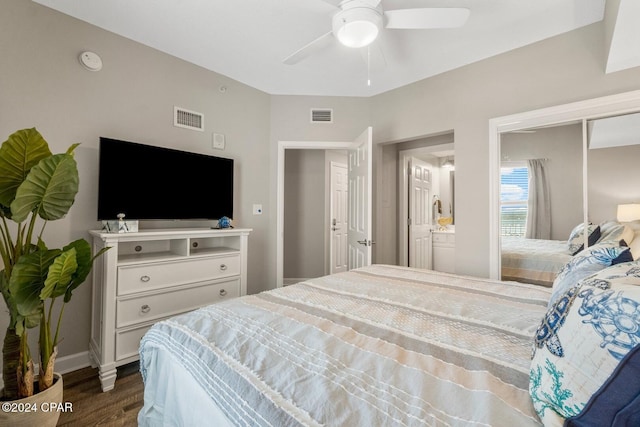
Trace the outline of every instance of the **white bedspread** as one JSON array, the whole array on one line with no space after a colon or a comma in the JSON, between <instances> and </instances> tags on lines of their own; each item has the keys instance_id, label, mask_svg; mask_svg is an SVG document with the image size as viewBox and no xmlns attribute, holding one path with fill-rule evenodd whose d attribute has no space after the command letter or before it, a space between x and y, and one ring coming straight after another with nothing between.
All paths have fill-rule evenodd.
<instances>
[{"instance_id":1,"label":"white bedspread","mask_svg":"<svg viewBox=\"0 0 640 427\"><path fill-rule=\"evenodd\" d=\"M145 336L140 345L141 369L145 383L145 404L139 415L140 425L177 425L176 414L187 413L203 422L199 425L214 425L208 414L219 410L231 425L263 426L531 426L540 425L528 393L532 337L546 309L550 290L538 286L514 284L391 266L377 265L216 304L157 324ZM193 394L191 409L184 407Z\"/></svg>"},{"instance_id":2,"label":"white bedspread","mask_svg":"<svg viewBox=\"0 0 640 427\"><path fill-rule=\"evenodd\" d=\"M502 261L502 279L541 285L551 287L558 273L563 266L573 258L569 251L567 241L532 239L509 237L502 237L501 257Z\"/></svg>"}]
</instances>

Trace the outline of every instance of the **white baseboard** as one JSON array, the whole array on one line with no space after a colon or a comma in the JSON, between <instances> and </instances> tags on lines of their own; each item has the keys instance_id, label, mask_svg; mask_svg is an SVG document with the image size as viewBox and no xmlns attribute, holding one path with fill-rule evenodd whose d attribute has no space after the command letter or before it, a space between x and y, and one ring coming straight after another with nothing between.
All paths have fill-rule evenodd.
<instances>
[{"instance_id":1,"label":"white baseboard","mask_svg":"<svg viewBox=\"0 0 640 427\"><path fill-rule=\"evenodd\" d=\"M89 352L85 351L71 355L62 357L56 359L55 366L55 372L63 374L77 370L87 367L91 365L90 361ZM39 364L34 364L34 371L35 373L39 372ZM4 387L3 380L0 375L0 388Z\"/></svg>"},{"instance_id":2,"label":"white baseboard","mask_svg":"<svg viewBox=\"0 0 640 427\"><path fill-rule=\"evenodd\" d=\"M91 364L89 353L90 352L86 351L82 352L71 355L57 358L55 366L56 366L55 371L59 373L63 374L84 368L90 366Z\"/></svg>"}]
</instances>

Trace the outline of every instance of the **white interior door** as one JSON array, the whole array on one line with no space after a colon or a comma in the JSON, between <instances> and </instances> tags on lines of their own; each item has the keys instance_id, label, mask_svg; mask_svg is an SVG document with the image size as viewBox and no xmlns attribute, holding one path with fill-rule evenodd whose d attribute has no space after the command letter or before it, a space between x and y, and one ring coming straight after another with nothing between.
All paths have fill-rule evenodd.
<instances>
[{"instance_id":1,"label":"white interior door","mask_svg":"<svg viewBox=\"0 0 640 427\"><path fill-rule=\"evenodd\" d=\"M331 162L330 217L330 274L342 272L348 269L347 243L348 229L348 168L346 164Z\"/></svg>"},{"instance_id":2,"label":"white interior door","mask_svg":"<svg viewBox=\"0 0 640 427\"><path fill-rule=\"evenodd\" d=\"M354 142L353 147L349 150L348 177L349 184L348 193L348 269L371 265L372 230L372 130L370 126Z\"/></svg>"},{"instance_id":3,"label":"white interior door","mask_svg":"<svg viewBox=\"0 0 640 427\"><path fill-rule=\"evenodd\" d=\"M409 174L409 264L410 267L428 269L432 268L431 252L432 246L432 211L431 207L433 166L412 156L410 160Z\"/></svg>"}]
</instances>

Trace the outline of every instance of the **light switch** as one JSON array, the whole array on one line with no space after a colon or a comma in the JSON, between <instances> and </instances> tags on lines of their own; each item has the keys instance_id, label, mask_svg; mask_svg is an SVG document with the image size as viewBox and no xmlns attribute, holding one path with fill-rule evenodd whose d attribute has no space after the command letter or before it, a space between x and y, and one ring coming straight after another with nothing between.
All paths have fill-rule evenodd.
<instances>
[{"instance_id":1,"label":"light switch","mask_svg":"<svg viewBox=\"0 0 640 427\"><path fill-rule=\"evenodd\" d=\"M263 212L262 205L260 204L253 204L253 214L256 215L261 215Z\"/></svg>"}]
</instances>

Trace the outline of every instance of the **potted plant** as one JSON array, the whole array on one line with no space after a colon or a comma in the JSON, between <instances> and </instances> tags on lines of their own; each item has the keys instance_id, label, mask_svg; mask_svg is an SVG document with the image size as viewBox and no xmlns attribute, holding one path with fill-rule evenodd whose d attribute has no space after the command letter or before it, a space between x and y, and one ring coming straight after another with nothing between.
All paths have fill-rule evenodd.
<instances>
[{"instance_id":1,"label":"potted plant","mask_svg":"<svg viewBox=\"0 0 640 427\"><path fill-rule=\"evenodd\" d=\"M31 328L39 327L39 350L40 364L37 389L41 392L52 386L60 325L65 306L70 300L75 289L84 282L91 270L94 259L104 251L92 256L90 244L84 238L74 241L60 249L48 249L42 237L48 223L64 217L72 206L79 187L78 171L73 152L78 144L71 145L66 153L52 154L46 141L35 128L16 131L0 146L0 254L4 268L0 273L0 288L10 316L10 322L5 336L3 348L3 371L4 389L3 400L14 400L34 395L34 367L27 337Z\"/></svg>"}]
</instances>

